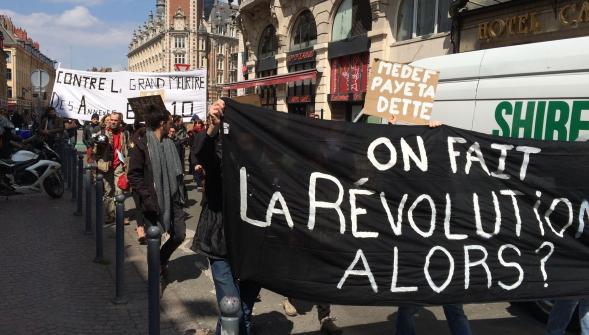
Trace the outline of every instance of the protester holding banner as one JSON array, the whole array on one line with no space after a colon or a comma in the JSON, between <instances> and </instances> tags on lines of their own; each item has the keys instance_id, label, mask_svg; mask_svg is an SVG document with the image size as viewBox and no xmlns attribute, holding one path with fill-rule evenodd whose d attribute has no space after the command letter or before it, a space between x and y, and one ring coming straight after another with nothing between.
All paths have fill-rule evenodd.
<instances>
[{"instance_id":1,"label":"protester holding banner","mask_svg":"<svg viewBox=\"0 0 589 335\"><path fill-rule=\"evenodd\" d=\"M128 154L128 134L123 130L121 125L122 119L122 114L114 112L110 116L110 122L102 132L108 139L108 143L104 145L100 145L96 149L95 155L97 163L97 167L104 175L104 184L105 188L104 195L104 207L106 211L106 223L112 223L115 219L115 208L114 197L119 194L123 194L123 190L119 187L118 181L125 172L125 165ZM128 220L126 220L125 224L128 224Z\"/></svg>"},{"instance_id":2,"label":"protester holding banner","mask_svg":"<svg viewBox=\"0 0 589 335\"><path fill-rule=\"evenodd\" d=\"M161 246L160 259L162 276L166 275L168 262L172 254L184 241L186 228L183 206L187 201L183 186L183 173L176 149L172 141L167 137L171 122L171 117L170 113L155 106L149 106L144 112L143 117L147 125L145 136L137 138L134 144L134 148L131 152L128 175L129 182L134 191L139 195L137 205L142 211L146 224L153 225L159 225L163 231L169 233L171 237Z\"/></svg>"},{"instance_id":3,"label":"protester holding banner","mask_svg":"<svg viewBox=\"0 0 589 335\"><path fill-rule=\"evenodd\" d=\"M238 315L243 318L240 328L240 334L249 335L251 330L251 315L256 298L260 290L260 286L250 282L239 282L239 289L227 257L227 247L223 225L223 196L221 167L222 153L220 127L224 102L220 100L212 105L209 110L210 125L206 132L195 134L194 154L206 173L207 182L203 197L203 207L191 249L196 252L202 253L208 257L215 287L217 302L220 303L221 299L226 296L241 297L242 309ZM216 329L216 335L220 335L220 319Z\"/></svg>"},{"instance_id":4,"label":"protester holding banner","mask_svg":"<svg viewBox=\"0 0 589 335\"><path fill-rule=\"evenodd\" d=\"M468 335L472 334L468 321L468 319L464 312L463 305L461 304L444 304L443 308L448 324L453 335ZM415 327L414 316L419 310L421 306L408 304L404 304L399 306L396 325L396 335L416 335ZM441 125L440 121L430 121L428 125L432 129ZM394 125L398 122L396 116L391 116L388 120L390 124Z\"/></svg>"}]
</instances>

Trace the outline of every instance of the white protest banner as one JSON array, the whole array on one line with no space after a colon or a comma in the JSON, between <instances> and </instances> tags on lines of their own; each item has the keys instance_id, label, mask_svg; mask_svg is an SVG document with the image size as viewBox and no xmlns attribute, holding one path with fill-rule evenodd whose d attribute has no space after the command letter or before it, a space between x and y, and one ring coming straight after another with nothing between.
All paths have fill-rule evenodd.
<instances>
[{"instance_id":1,"label":"white protest banner","mask_svg":"<svg viewBox=\"0 0 589 335\"><path fill-rule=\"evenodd\" d=\"M127 99L136 97L152 95L161 95L165 105L172 115L181 115L187 122L195 113L202 119L206 118L206 83L207 71L202 69L186 72L158 73L124 72L112 72L108 73L81 71L62 68L58 68L55 78L53 94L51 100L51 106L55 107L57 112L64 117L82 120L90 120L92 114L96 113L102 116L117 111L123 114L125 122L132 123L135 117Z\"/></svg>"},{"instance_id":2,"label":"white protest banner","mask_svg":"<svg viewBox=\"0 0 589 335\"><path fill-rule=\"evenodd\" d=\"M367 95L365 99L364 114L378 116L387 119L391 116L395 115L399 121L412 124L427 124L430 119L439 75L437 71L414 67L406 64L393 63L378 60L373 64L369 78Z\"/></svg>"}]
</instances>

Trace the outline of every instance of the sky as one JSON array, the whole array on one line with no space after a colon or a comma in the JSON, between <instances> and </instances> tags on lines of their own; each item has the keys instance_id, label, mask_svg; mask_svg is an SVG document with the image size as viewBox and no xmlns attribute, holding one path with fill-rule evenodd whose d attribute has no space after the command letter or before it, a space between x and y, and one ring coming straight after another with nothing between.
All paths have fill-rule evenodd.
<instances>
[{"instance_id":1,"label":"sky","mask_svg":"<svg viewBox=\"0 0 589 335\"><path fill-rule=\"evenodd\" d=\"M61 63L62 67L84 70L94 67L112 67L115 71L127 69L127 60L128 46L134 29L143 23L147 18L150 10L155 11L156 0L0 0L0 13L11 17L14 24L26 30L30 38L40 43L40 49L48 57Z\"/></svg>"}]
</instances>

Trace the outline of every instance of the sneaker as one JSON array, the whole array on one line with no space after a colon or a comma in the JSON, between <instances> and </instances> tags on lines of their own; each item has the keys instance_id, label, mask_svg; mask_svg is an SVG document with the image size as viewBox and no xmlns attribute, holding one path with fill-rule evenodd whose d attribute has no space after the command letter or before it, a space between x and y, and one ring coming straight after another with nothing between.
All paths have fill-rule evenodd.
<instances>
[{"instance_id":1,"label":"sneaker","mask_svg":"<svg viewBox=\"0 0 589 335\"><path fill-rule=\"evenodd\" d=\"M288 298L284 298L282 304L284 311L287 316L293 317L298 315L298 311L296 309L291 303Z\"/></svg>"},{"instance_id":2,"label":"sneaker","mask_svg":"<svg viewBox=\"0 0 589 335\"><path fill-rule=\"evenodd\" d=\"M335 326L334 320L335 322L335 318L329 317L327 317L322 320L321 321L320 333L323 335L341 335L342 333L342 329L336 325Z\"/></svg>"}]
</instances>

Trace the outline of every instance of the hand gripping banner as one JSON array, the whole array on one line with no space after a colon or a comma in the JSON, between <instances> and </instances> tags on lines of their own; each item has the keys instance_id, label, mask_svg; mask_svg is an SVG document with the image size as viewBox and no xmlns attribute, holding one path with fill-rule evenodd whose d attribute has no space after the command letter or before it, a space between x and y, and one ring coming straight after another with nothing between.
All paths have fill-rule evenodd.
<instances>
[{"instance_id":1,"label":"hand gripping banner","mask_svg":"<svg viewBox=\"0 0 589 335\"><path fill-rule=\"evenodd\" d=\"M233 271L240 280L252 280L282 295L318 302L361 305L391 305L407 302L425 304L459 303L589 296L589 210L589 142L548 142L497 137L445 126L433 129L423 126L404 126L361 124L318 120L247 106L228 100L224 116L223 147L224 222Z\"/></svg>"}]
</instances>

